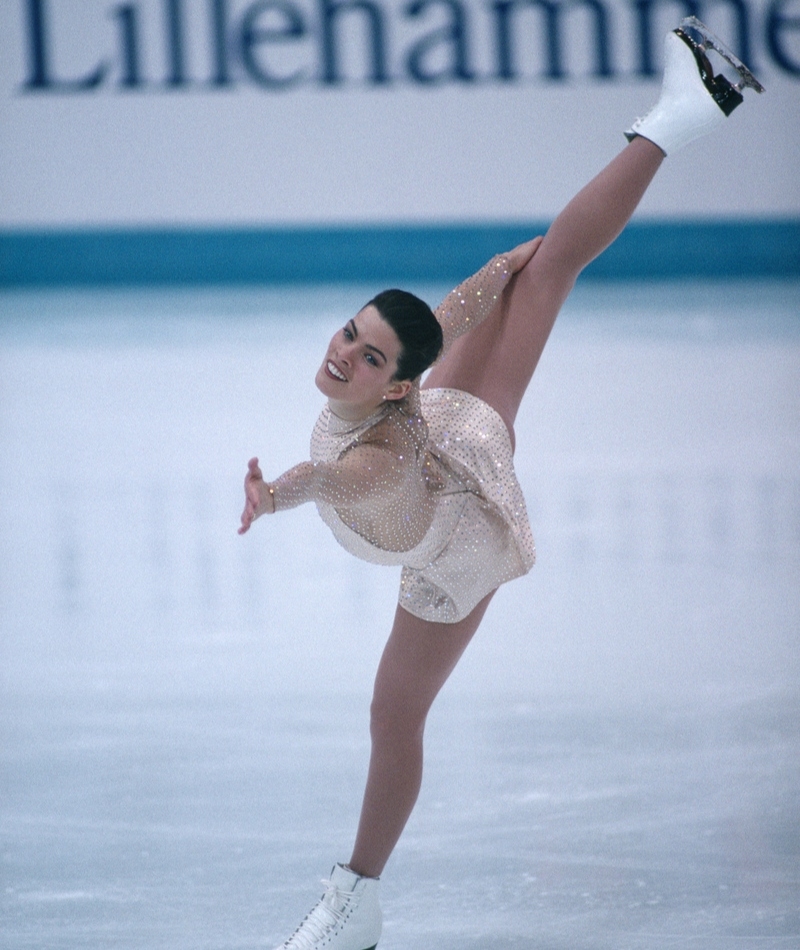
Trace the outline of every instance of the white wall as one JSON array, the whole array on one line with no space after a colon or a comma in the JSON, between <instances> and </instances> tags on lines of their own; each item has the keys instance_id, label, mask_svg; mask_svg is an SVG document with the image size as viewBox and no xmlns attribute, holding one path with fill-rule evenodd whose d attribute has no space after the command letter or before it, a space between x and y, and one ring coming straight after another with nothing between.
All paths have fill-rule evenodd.
<instances>
[{"instance_id":1,"label":"white wall","mask_svg":"<svg viewBox=\"0 0 800 950\"><path fill-rule=\"evenodd\" d=\"M659 80L638 75L641 57L632 2L602 0L609 22L611 77L597 79L588 43L590 21L580 9L564 17L564 79L543 79L543 15L533 9L517 15L513 32L519 75L515 81L497 80L496 12L487 0L438 0L411 18L404 2L373 0L386 25L385 83L371 81L364 11L339 15L332 28L345 81L328 85L318 76L325 67L320 23L324 0L279 0L267 11L252 0L37 0L0 0L0 228L114 225L266 225L292 223L521 220L547 218L624 143L621 131L655 99ZM719 133L668 161L640 210L643 216L797 217L800 213L800 26L799 0L748 1L750 58L768 93L750 96ZM466 22L463 45L472 80L453 78L455 42L441 43L421 60L425 70L450 74L438 83L422 83L407 75L406 54L459 13ZM248 10L254 27L286 30L292 16L304 33L281 41L260 39L251 31L249 73L243 51ZM702 15L733 44L736 32L727 4L719 3ZM654 16L658 35L683 16L683 6L665 1ZM46 47L37 67L31 49L31 14L40 10ZM276 77L299 76L284 88L268 88L253 78L268 71ZM227 42L221 45L209 23L225 9ZM75 88L96 74L94 88Z\"/></svg>"}]
</instances>

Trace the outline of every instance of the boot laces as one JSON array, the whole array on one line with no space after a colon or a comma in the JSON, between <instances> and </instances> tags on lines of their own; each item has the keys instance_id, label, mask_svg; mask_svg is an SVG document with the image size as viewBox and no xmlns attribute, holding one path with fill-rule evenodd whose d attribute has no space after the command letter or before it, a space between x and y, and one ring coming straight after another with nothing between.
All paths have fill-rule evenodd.
<instances>
[{"instance_id":1,"label":"boot laces","mask_svg":"<svg viewBox=\"0 0 800 950\"><path fill-rule=\"evenodd\" d=\"M329 880L323 878L322 882L326 892L302 922L295 932L283 945L282 950L313 950L316 945L335 931L346 918L348 910L357 896L352 892L343 891Z\"/></svg>"}]
</instances>

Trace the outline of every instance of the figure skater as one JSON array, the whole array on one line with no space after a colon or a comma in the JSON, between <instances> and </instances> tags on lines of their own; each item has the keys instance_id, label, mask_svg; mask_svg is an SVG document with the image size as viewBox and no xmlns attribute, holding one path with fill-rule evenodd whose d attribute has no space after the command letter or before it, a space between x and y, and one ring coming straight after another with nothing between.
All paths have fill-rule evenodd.
<instances>
[{"instance_id":1,"label":"figure skater","mask_svg":"<svg viewBox=\"0 0 800 950\"><path fill-rule=\"evenodd\" d=\"M390 635L378 667L371 709L371 758L354 848L348 864L335 864L321 899L281 948L291 950L373 950L380 936L379 878L415 804L421 783L424 727L428 710L476 631L498 586L531 570L534 547L523 498L512 464L515 416L558 313L581 270L618 237L665 157L722 122L742 99L742 87L762 88L742 65L693 17L666 37L664 79L658 104L626 133L629 145L565 207L545 234L496 257L447 296L435 312L411 293L390 289L373 298L333 338L316 376L316 385L328 399L311 436L311 458L267 483L255 458L249 461L240 534L257 518L313 501L340 544L368 562L402 565L399 601ZM712 71L704 51L717 49L741 77L735 86ZM433 366L422 386L419 376Z\"/></svg>"}]
</instances>

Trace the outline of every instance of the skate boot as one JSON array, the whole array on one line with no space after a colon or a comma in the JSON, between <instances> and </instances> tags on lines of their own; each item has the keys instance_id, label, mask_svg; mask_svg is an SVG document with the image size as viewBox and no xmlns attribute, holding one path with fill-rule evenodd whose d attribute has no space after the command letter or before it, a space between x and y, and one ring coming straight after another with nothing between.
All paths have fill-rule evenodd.
<instances>
[{"instance_id":1,"label":"skate boot","mask_svg":"<svg viewBox=\"0 0 800 950\"><path fill-rule=\"evenodd\" d=\"M276 950L375 950L381 932L382 918L378 897L378 879L362 877L338 863L333 869L329 881L322 881L326 888L322 897L291 937Z\"/></svg>"},{"instance_id":2,"label":"skate boot","mask_svg":"<svg viewBox=\"0 0 800 950\"><path fill-rule=\"evenodd\" d=\"M629 141L638 135L650 140L668 155L715 128L743 101L742 91L746 86L760 93L765 89L746 67L694 16L683 20L680 27L665 37L665 64L660 98L655 106L644 118L638 119L625 134ZM712 49L735 71L739 80L734 84L722 74L715 75L706 53Z\"/></svg>"}]
</instances>

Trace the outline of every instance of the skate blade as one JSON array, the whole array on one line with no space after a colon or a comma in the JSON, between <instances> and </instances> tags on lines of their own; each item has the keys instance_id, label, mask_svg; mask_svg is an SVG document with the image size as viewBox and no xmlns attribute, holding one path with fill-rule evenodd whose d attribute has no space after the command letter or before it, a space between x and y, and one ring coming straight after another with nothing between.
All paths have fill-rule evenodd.
<instances>
[{"instance_id":1,"label":"skate blade","mask_svg":"<svg viewBox=\"0 0 800 950\"><path fill-rule=\"evenodd\" d=\"M745 88L750 88L759 93L763 93L765 89L752 73L719 38L714 35L697 17L691 16L681 21L680 28L675 32L682 32L699 45L702 50L712 49L728 63L738 74L741 79L732 87L740 92Z\"/></svg>"}]
</instances>

